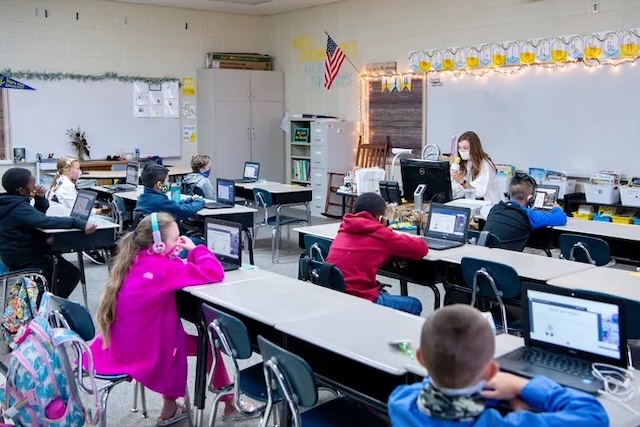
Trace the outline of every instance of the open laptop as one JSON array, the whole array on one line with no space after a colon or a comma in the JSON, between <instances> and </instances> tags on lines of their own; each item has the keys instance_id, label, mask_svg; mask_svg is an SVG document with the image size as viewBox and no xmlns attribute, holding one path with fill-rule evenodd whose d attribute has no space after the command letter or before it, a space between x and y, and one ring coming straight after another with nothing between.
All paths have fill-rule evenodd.
<instances>
[{"instance_id":1,"label":"open laptop","mask_svg":"<svg viewBox=\"0 0 640 427\"><path fill-rule=\"evenodd\" d=\"M242 227L240 223L219 220L211 218L206 218L205 223L205 235L207 247L212 251L223 266L224 271L229 271L238 269L242 264L242 258L241 239Z\"/></svg>"},{"instance_id":2,"label":"open laptop","mask_svg":"<svg viewBox=\"0 0 640 427\"><path fill-rule=\"evenodd\" d=\"M250 183L258 181L260 168L260 163L247 161L244 165L243 174L243 178L235 180L234 181L238 183Z\"/></svg>"},{"instance_id":3,"label":"open laptop","mask_svg":"<svg viewBox=\"0 0 640 427\"><path fill-rule=\"evenodd\" d=\"M439 250L448 249L464 245L467 239L467 234L470 218L470 209L461 207L451 206L435 203L431 203L427 225L424 233L426 241L430 249Z\"/></svg>"},{"instance_id":4,"label":"open laptop","mask_svg":"<svg viewBox=\"0 0 640 427\"><path fill-rule=\"evenodd\" d=\"M88 220L97 197L97 193L93 191L85 190L79 190L70 215L72 217L80 219L85 221Z\"/></svg>"},{"instance_id":5,"label":"open laptop","mask_svg":"<svg viewBox=\"0 0 640 427\"><path fill-rule=\"evenodd\" d=\"M545 185L536 186L534 197L534 201L533 208L538 209L549 210L553 208L557 201L558 195L560 190L559 186Z\"/></svg>"},{"instance_id":6,"label":"open laptop","mask_svg":"<svg viewBox=\"0 0 640 427\"><path fill-rule=\"evenodd\" d=\"M235 185L234 181L220 178L216 179L216 202L206 202L203 208L210 209L220 209L233 207L235 204Z\"/></svg>"},{"instance_id":7,"label":"open laptop","mask_svg":"<svg viewBox=\"0 0 640 427\"><path fill-rule=\"evenodd\" d=\"M544 375L562 385L595 394L602 387L602 383L591 374L591 363L604 363L624 368L628 367L628 353L626 349L625 320L622 300L611 296L545 285L524 283L522 290L522 314L524 322L524 332L525 346L496 359L502 370L530 378L539 375Z\"/></svg>"},{"instance_id":8,"label":"open laptop","mask_svg":"<svg viewBox=\"0 0 640 427\"><path fill-rule=\"evenodd\" d=\"M139 174L140 166L138 162L128 162L126 169L126 184L120 184L103 186L115 192L120 192L137 190L139 181Z\"/></svg>"}]
</instances>

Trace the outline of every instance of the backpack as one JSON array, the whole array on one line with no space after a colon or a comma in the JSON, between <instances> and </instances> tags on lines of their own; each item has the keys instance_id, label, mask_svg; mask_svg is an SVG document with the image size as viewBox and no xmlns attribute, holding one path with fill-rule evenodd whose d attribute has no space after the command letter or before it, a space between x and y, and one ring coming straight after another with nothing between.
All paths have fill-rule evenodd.
<instances>
[{"instance_id":1,"label":"backpack","mask_svg":"<svg viewBox=\"0 0 640 427\"><path fill-rule=\"evenodd\" d=\"M78 427L86 424L96 425L99 418L98 390L93 375L93 360L88 346L76 333L68 329L51 327L48 321L49 313L49 293L44 293L39 312L15 337L16 346L9 359L5 386L0 391L0 403L5 418L9 418L18 426L69 427ZM94 399L94 411L85 408L81 401L73 370L67 355L67 344L73 345L76 349L85 353L88 369L90 386L88 390Z\"/></svg>"},{"instance_id":2,"label":"backpack","mask_svg":"<svg viewBox=\"0 0 640 427\"><path fill-rule=\"evenodd\" d=\"M10 287L1 320L1 324L5 343L7 347L12 348L13 338L22 326L26 324L36 316L37 312L37 302L41 292L41 288L38 284L26 277L21 277Z\"/></svg>"}]
</instances>

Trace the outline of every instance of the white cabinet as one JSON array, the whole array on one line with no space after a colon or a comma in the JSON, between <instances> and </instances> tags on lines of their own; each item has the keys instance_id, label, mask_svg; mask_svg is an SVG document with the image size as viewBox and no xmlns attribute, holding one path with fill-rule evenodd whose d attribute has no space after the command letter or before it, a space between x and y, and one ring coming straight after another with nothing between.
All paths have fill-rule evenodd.
<instances>
[{"instance_id":1,"label":"white cabinet","mask_svg":"<svg viewBox=\"0 0 640 427\"><path fill-rule=\"evenodd\" d=\"M255 161L261 163L260 178L280 182L284 181L284 137L280 125L283 114L283 73L276 71L261 71L214 69L197 70L198 153L212 156L212 182L217 177L234 179L242 177L244 161Z\"/></svg>"},{"instance_id":2,"label":"white cabinet","mask_svg":"<svg viewBox=\"0 0 640 427\"><path fill-rule=\"evenodd\" d=\"M319 215L325 211L325 206L328 183L328 172L345 173L354 168L355 160L355 150L358 137L354 123L335 120L307 120L293 119L291 124L292 130L292 139L290 143L291 183L308 184L312 186L312 194L311 210L313 215ZM300 130L307 128L307 138L300 138L295 140L296 130Z\"/></svg>"}]
</instances>

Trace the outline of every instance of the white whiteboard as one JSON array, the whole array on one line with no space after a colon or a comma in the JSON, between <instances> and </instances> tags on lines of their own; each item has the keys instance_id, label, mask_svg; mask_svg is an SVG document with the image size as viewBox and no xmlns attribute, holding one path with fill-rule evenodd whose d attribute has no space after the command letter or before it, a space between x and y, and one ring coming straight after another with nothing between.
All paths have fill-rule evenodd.
<instances>
[{"instance_id":1,"label":"white whiteboard","mask_svg":"<svg viewBox=\"0 0 640 427\"><path fill-rule=\"evenodd\" d=\"M491 75L478 79L467 76L463 80L441 75L442 86L432 86L429 82L427 90L427 108L426 141L437 145L448 154L452 135L472 130L478 133L485 149L496 163L512 164L522 170L537 167L566 172L574 176L590 175L601 170L616 170L627 176L640 176L640 136L637 120L640 97L640 68L626 64L615 68L604 66L594 72L586 69L580 64L562 72L531 69L522 74L510 77Z\"/></svg>"},{"instance_id":2,"label":"white whiteboard","mask_svg":"<svg viewBox=\"0 0 640 427\"><path fill-rule=\"evenodd\" d=\"M133 118L133 84L114 81L101 81L84 83L71 80L51 81L27 81L22 82L36 89L35 91L15 90L9 91L9 113L11 146L26 148L27 161L35 161L36 152L46 157L47 153L53 152L56 158L62 155L77 155L66 135L66 129L79 127L86 133L92 159L106 159L106 155L116 155L121 147L126 152L133 153L136 146L140 149L141 155L159 155L165 157L179 157L181 153L181 134L179 118Z\"/></svg>"}]
</instances>

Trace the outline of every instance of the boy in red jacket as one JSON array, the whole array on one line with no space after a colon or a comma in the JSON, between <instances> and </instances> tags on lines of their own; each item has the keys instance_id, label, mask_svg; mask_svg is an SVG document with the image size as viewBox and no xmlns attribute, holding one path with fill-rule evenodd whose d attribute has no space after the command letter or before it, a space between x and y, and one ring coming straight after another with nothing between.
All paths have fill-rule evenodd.
<instances>
[{"instance_id":1,"label":"boy in red jacket","mask_svg":"<svg viewBox=\"0 0 640 427\"><path fill-rule=\"evenodd\" d=\"M393 258L419 260L427 254L428 248L425 241L407 234L397 233L386 226L388 221L385 216L387 205L384 199L376 193L364 193L356 198L353 214L349 213L344 216L337 235L330 248L327 261L335 265L343 274L347 293L370 300L375 303L417 315L421 314L422 306L419 300L413 297L389 294L380 291L376 276L379 269Z\"/></svg>"}]
</instances>

